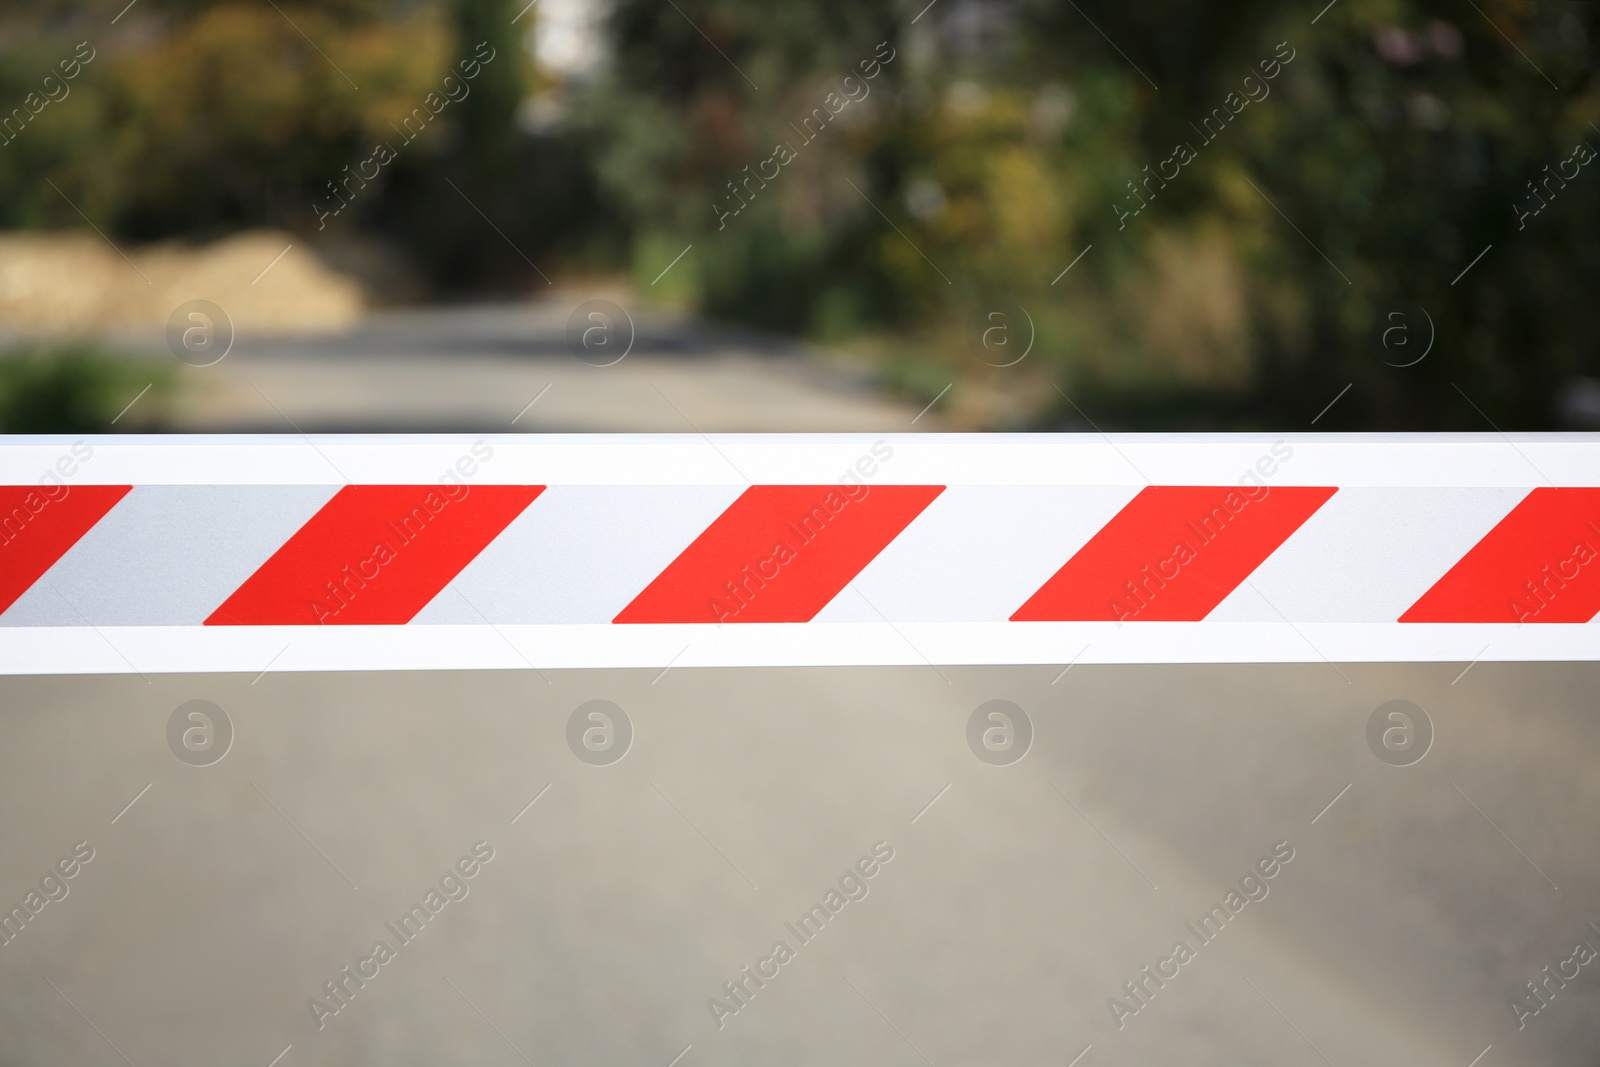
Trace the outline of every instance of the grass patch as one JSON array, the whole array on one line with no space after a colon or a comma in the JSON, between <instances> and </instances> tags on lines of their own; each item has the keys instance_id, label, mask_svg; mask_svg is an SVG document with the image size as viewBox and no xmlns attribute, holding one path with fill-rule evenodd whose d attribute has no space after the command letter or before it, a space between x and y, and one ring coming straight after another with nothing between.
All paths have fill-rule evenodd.
<instances>
[{"instance_id":1,"label":"grass patch","mask_svg":"<svg viewBox=\"0 0 1600 1067\"><path fill-rule=\"evenodd\" d=\"M104 432L113 428L112 423L146 386L150 387L135 408L117 422L117 429L151 429L162 424L164 403L175 380L170 366L112 355L100 347L88 343L24 344L0 351L0 433Z\"/></svg>"}]
</instances>

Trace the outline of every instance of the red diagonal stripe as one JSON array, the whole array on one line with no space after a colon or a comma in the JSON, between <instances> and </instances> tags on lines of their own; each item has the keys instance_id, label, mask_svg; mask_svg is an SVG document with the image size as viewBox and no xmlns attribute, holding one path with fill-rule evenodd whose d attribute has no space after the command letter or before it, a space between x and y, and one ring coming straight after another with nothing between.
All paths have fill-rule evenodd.
<instances>
[{"instance_id":1,"label":"red diagonal stripe","mask_svg":"<svg viewBox=\"0 0 1600 1067\"><path fill-rule=\"evenodd\" d=\"M1242 488L1227 486L1182 487L1150 486L1132 500L1011 616L1013 621L1195 621L1203 619L1337 491L1330 487L1271 487L1252 499Z\"/></svg>"},{"instance_id":2,"label":"red diagonal stripe","mask_svg":"<svg viewBox=\"0 0 1600 1067\"><path fill-rule=\"evenodd\" d=\"M1600 613L1600 488L1540 488L1531 492L1399 618L1401 622L1587 622Z\"/></svg>"},{"instance_id":3,"label":"red diagonal stripe","mask_svg":"<svg viewBox=\"0 0 1600 1067\"><path fill-rule=\"evenodd\" d=\"M8 608L129 491L132 486L84 485L76 486L0 485L0 612Z\"/></svg>"},{"instance_id":4,"label":"red diagonal stripe","mask_svg":"<svg viewBox=\"0 0 1600 1067\"><path fill-rule=\"evenodd\" d=\"M749 488L614 619L616 623L808 622L944 490L944 486L877 486L857 489L854 500L838 485L768 485Z\"/></svg>"},{"instance_id":5,"label":"red diagonal stripe","mask_svg":"<svg viewBox=\"0 0 1600 1067\"><path fill-rule=\"evenodd\" d=\"M396 624L408 622L544 490L544 486L498 485L447 487L434 485L345 486L331 499L206 620L207 625Z\"/></svg>"}]
</instances>

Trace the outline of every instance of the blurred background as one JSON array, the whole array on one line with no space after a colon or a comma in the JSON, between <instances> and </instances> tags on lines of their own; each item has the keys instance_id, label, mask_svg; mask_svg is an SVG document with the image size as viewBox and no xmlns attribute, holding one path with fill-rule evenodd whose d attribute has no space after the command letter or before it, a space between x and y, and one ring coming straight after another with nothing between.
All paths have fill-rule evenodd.
<instances>
[{"instance_id":1,"label":"blurred background","mask_svg":"<svg viewBox=\"0 0 1600 1067\"><path fill-rule=\"evenodd\" d=\"M1311 0L1295 4L1202 0L913 0L534 0L26 0L0 14L0 422L7 432L77 429L655 429L1105 429L1528 430L1600 427L1596 248L1600 100L1593 71L1596 5L1546 0ZM206 344L228 358L198 368Z\"/></svg>"}]
</instances>

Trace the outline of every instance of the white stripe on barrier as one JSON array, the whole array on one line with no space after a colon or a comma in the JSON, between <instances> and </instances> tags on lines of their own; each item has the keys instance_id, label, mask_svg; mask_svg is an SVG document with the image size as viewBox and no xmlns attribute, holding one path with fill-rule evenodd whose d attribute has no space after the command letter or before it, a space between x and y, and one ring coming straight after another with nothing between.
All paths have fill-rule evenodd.
<instances>
[{"instance_id":1,"label":"white stripe on barrier","mask_svg":"<svg viewBox=\"0 0 1600 1067\"><path fill-rule=\"evenodd\" d=\"M1422 624L1147 623L1121 626L1111 623L913 623L891 626L882 624L777 624L746 626L485 625L357 627L68 627L13 629L0 634L0 674L125 674L338 671L490 669L529 672L531 687L544 685L533 669L640 668L656 674L700 667L777 666L865 666L1034 665L1057 672L1071 664L1188 663L1329 663L1329 685L1345 685L1336 665L1363 662L1435 662L1446 682L1472 663L1600 660L1600 628L1592 624L1547 626Z\"/></svg>"},{"instance_id":2,"label":"white stripe on barrier","mask_svg":"<svg viewBox=\"0 0 1600 1067\"><path fill-rule=\"evenodd\" d=\"M894 450L871 480L877 484L1052 485L1232 484L1279 441L1293 448L1293 459L1278 466L1270 484L1465 487L1600 486L1600 434L1056 434L888 434L876 435L551 435L299 436L285 435L91 436L95 456L74 475L76 484L284 484L405 483L436 480L479 440L491 445L495 454L472 479L477 483L729 485L832 482L880 440ZM35 481L79 437L13 436L0 443L0 483L23 484Z\"/></svg>"}]
</instances>

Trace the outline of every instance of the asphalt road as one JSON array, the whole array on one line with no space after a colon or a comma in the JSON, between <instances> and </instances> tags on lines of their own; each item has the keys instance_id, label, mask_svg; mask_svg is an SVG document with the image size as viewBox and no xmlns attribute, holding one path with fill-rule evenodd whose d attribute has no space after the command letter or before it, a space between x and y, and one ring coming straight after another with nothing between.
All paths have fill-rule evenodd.
<instances>
[{"instance_id":1,"label":"asphalt road","mask_svg":"<svg viewBox=\"0 0 1600 1067\"><path fill-rule=\"evenodd\" d=\"M1597 665L1473 665L1378 666L1276 666L598 671L0 679L0 817L6 836L0 898L9 908L81 840L95 855L0 953L0 1064L282 1064L671 1064L832 1063L948 1067L1001 1063L1304 1065L1592 1065L1600 1051L1600 962L1585 968L1519 1030L1510 1002L1582 942L1600 949L1600 775ZM1400 697L1426 709L1437 735L1421 763L1391 767L1369 751L1365 726L1376 706ZM966 741L969 715L994 698L1026 709L1036 732L1027 756L1006 767L980 762ZM625 758L605 767L582 762L567 743L568 716L597 697L623 707L635 732ZM191 767L168 747L173 709L194 698L216 702L236 732L219 763ZM494 853L407 945L388 929L481 840ZM894 852L809 943L787 929L881 841ZM1188 929L1276 847L1294 854L1209 944ZM1182 939L1194 954L1121 1028L1107 1003ZM378 970L320 1030L309 1002L347 965ZM778 969L720 1029L707 1003L748 965ZM362 965L382 938L395 958ZM795 958L766 965L781 938Z\"/></svg>"},{"instance_id":2,"label":"asphalt road","mask_svg":"<svg viewBox=\"0 0 1600 1067\"><path fill-rule=\"evenodd\" d=\"M171 401L170 424L177 430L225 432L749 432L855 432L939 428L938 411L919 419L920 405L883 397L857 372L827 361L802 347L636 306L589 319L591 293L564 291L539 302L377 311L348 332L290 337L262 336L240 329L223 359L211 366L176 366L178 391ZM126 334L118 340L131 351L171 361L162 338ZM568 323L576 312L579 318L569 341Z\"/></svg>"}]
</instances>

